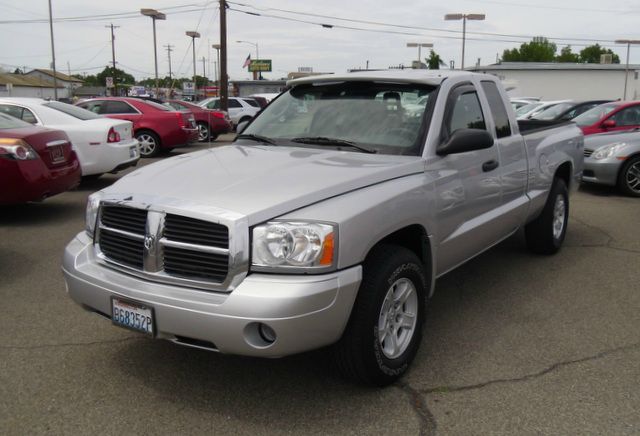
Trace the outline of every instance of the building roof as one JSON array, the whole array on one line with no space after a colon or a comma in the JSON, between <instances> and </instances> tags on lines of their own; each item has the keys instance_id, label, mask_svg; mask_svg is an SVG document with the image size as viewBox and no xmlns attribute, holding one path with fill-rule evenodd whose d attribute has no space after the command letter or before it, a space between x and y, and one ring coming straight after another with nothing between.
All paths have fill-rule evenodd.
<instances>
[{"instance_id":1,"label":"building roof","mask_svg":"<svg viewBox=\"0 0 640 436\"><path fill-rule=\"evenodd\" d=\"M0 85L4 85L11 84L16 87L29 87L50 88L54 88L52 81L45 80L39 77L32 76L28 76L20 74L0 73ZM60 83L57 88L65 88Z\"/></svg>"},{"instance_id":2,"label":"building roof","mask_svg":"<svg viewBox=\"0 0 640 436\"><path fill-rule=\"evenodd\" d=\"M83 80L64 74L58 71L57 70L55 75L58 80L69 82L83 83ZM53 80L54 75L52 70L46 69L35 69L25 74L29 75L34 72L39 72L46 75L50 76Z\"/></svg>"},{"instance_id":3,"label":"building roof","mask_svg":"<svg viewBox=\"0 0 640 436\"><path fill-rule=\"evenodd\" d=\"M502 62L502 63L480 66L469 67L465 70L472 71L493 71L516 70L521 70L525 71L534 70L538 71L543 70L605 70L622 71L627 68L626 64L606 64L584 63L560 63L530 62ZM635 64L631 64L627 67L631 70L640 70L640 65Z\"/></svg>"}]
</instances>

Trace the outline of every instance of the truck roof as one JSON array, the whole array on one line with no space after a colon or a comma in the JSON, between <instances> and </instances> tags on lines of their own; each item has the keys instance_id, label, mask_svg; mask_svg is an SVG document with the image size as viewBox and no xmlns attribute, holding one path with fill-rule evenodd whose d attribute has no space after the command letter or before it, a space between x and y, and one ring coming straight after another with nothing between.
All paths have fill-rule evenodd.
<instances>
[{"instance_id":1,"label":"truck roof","mask_svg":"<svg viewBox=\"0 0 640 436\"><path fill-rule=\"evenodd\" d=\"M287 81L287 86L293 86L302 84L326 82L347 81L371 81L388 80L396 82L403 82L416 84L439 85L446 79L450 77L461 77L484 76L495 80L495 76L464 71L446 70L403 69L405 70L394 69L396 70L361 71L342 74L330 74L300 78Z\"/></svg>"}]
</instances>

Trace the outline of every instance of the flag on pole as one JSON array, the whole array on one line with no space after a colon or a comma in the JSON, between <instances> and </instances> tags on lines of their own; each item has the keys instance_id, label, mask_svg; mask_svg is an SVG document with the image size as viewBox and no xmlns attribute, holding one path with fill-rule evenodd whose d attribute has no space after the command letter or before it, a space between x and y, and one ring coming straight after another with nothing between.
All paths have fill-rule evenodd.
<instances>
[{"instance_id":1,"label":"flag on pole","mask_svg":"<svg viewBox=\"0 0 640 436\"><path fill-rule=\"evenodd\" d=\"M249 54L246 59L242 67L243 68L245 68L249 66L251 61L250 54Z\"/></svg>"}]
</instances>

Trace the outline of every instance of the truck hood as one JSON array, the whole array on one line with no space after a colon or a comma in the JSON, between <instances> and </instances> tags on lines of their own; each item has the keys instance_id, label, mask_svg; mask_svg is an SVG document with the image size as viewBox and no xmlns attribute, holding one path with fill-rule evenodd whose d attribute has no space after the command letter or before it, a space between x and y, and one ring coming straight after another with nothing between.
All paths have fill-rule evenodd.
<instances>
[{"instance_id":1,"label":"truck hood","mask_svg":"<svg viewBox=\"0 0 640 436\"><path fill-rule=\"evenodd\" d=\"M104 191L106 195L136 198L156 198L155 202L177 205L182 202L220 209L246 216L250 226L328 198L388 180L424 171L424 161L421 157L368 154L335 150L294 147L231 145L177 156L142 168L124 177Z\"/></svg>"}]
</instances>

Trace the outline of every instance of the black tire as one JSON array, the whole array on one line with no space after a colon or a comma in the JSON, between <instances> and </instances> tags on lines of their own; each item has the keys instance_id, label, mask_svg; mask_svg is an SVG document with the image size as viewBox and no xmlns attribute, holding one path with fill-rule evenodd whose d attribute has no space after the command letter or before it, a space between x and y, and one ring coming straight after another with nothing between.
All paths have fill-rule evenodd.
<instances>
[{"instance_id":1,"label":"black tire","mask_svg":"<svg viewBox=\"0 0 640 436\"><path fill-rule=\"evenodd\" d=\"M157 156L160 152L160 140L158 136L153 132L149 130L140 130L135 133L135 137L140 143L139 149L141 157L145 157L145 158Z\"/></svg>"},{"instance_id":2,"label":"black tire","mask_svg":"<svg viewBox=\"0 0 640 436\"><path fill-rule=\"evenodd\" d=\"M332 355L334 364L339 373L349 379L366 385L385 386L394 382L404 374L417 353L421 340L425 311L426 278L422 264L414 253L403 247L392 245L380 245L372 250L363 266L363 279L348 324L340 341L333 346ZM383 306L389 294L395 289L400 289L399 284L413 283L416 300L409 296L402 305L394 307L410 315L414 310L415 322L413 330L401 328L396 331L389 326L393 313L383 316ZM381 340L380 322L384 322L384 333L388 339L393 335L404 344L397 349L398 355L389 357L385 339Z\"/></svg>"},{"instance_id":3,"label":"black tire","mask_svg":"<svg viewBox=\"0 0 640 436\"><path fill-rule=\"evenodd\" d=\"M618 186L621 191L627 195L636 197L640 197L640 156L635 156L625 162L620 171L618 178Z\"/></svg>"},{"instance_id":4,"label":"black tire","mask_svg":"<svg viewBox=\"0 0 640 436\"><path fill-rule=\"evenodd\" d=\"M198 141L201 142L207 142L211 140L210 138L211 136L210 128L208 124L204 122L199 122L197 123L198 133Z\"/></svg>"},{"instance_id":5,"label":"black tire","mask_svg":"<svg viewBox=\"0 0 640 436\"><path fill-rule=\"evenodd\" d=\"M525 235L528 248L533 252L539 254L554 254L559 251L565 238L567 228L569 212L569 201L567 188L563 179L555 178L544 207L540 215L534 220L525 226ZM562 214L562 220L559 219Z\"/></svg>"}]
</instances>

